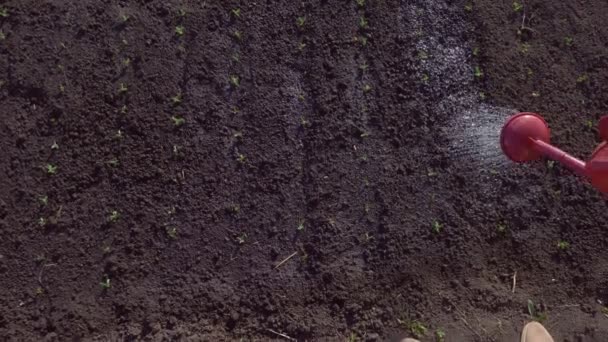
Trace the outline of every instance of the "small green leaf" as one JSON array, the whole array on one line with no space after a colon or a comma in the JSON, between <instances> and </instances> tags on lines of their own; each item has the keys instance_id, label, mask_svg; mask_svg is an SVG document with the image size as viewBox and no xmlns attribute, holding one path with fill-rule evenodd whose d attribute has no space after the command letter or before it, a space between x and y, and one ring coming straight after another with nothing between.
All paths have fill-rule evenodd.
<instances>
[{"instance_id":1,"label":"small green leaf","mask_svg":"<svg viewBox=\"0 0 608 342\"><path fill-rule=\"evenodd\" d=\"M173 122L174 126L178 127L183 125L187 121L183 118L178 116L172 116L171 118Z\"/></svg>"},{"instance_id":2,"label":"small green leaf","mask_svg":"<svg viewBox=\"0 0 608 342\"><path fill-rule=\"evenodd\" d=\"M519 2L518 1L514 1L513 4L513 11L515 12L519 12L523 10L524 6Z\"/></svg>"},{"instance_id":3,"label":"small green leaf","mask_svg":"<svg viewBox=\"0 0 608 342\"><path fill-rule=\"evenodd\" d=\"M57 172L58 167L54 165L50 164L47 164L45 167L47 174L52 175L56 174Z\"/></svg>"},{"instance_id":4,"label":"small green leaf","mask_svg":"<svg viewBox=\"0 0 608 342\"><path fill-rule=\"evenodd\" d=\"M480 78L484 75L480 67L478 66L477 65L474 69L474 75L476 78Z\"/></svg>"},{"instance_id":5,"label":"small green leaf","mask_svg":"<svg viewBox=\"0 0 608 342\"><path fill-rule=\"evenodd\" d=\"M305 16L301 16L296 19L296 23L298 27L302 28L305 24L306 22L306 18Z\"/></svg>"}]
</instances>

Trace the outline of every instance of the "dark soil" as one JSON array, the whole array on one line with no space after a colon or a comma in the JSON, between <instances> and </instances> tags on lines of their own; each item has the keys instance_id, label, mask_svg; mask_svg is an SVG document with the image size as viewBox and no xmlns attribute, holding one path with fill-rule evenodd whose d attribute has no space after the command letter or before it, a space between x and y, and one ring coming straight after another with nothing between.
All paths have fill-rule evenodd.
<instances>
[{"instance_id":1,"label":"dark soil","mask_svg":"<svg viewBox=\"0 0 608 342\"><path fill-rule=\"evenodd\" d=\"M410 1L368 0L360 7L354 0L256 1L12 1L0 4L0 233L0 336L6 341L131 340L256 340L339 341L382 340L410 336L417 323L429 329L421 340L434 341L437 329L445 332L446 341L516 341L522 325L532 319L528 310L529 299L558 341L608 341L608 318L604 312L608 297L608 213L605 200L592 188L560 166L538 162L526 166L481 167L476 151L455 155L452 146L462 114L481 105L542 113L551 126L555 144L584 159L598 142L595 122L608 108L608 3L604 0L568 1L528 0L517 10L511 1Z\"/></svg>"}]
</instances>

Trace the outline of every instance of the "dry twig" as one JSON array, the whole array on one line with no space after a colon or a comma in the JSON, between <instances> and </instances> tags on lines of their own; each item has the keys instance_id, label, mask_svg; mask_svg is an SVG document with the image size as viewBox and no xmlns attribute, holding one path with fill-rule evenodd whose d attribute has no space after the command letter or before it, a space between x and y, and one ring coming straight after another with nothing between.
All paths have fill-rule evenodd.
<instances>
[{"instance_id":1,"label":"dry twig","mask_svg":"<svg viewBox=\"0 0 608 342\"><path fill-rule=\"evenodd\" d=\"M291 341L297 341L296 339L282 333L277 332L271 329L265 329L268 331L278 336L282 337Z\"/></svg>"},{"instance_id":2,"label":"dry twig","mask_svg":"<svg viewBox=\"0 0 608 342\"><path fill-rule=\"evenodd\" d=\"M296 251L284 259L279 263L275 266L275 269L277 269L284 264L298 253L297 251Z\"/></svg>"}]
</instances>

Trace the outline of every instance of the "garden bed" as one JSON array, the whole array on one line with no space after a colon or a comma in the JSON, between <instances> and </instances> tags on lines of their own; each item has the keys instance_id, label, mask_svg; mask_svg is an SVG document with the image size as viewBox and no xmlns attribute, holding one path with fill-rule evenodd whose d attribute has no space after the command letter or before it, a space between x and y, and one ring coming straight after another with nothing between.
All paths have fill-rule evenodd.
<instances>
[{"instance_id":1,"label":"garden bed","mask_svg":"<svg viewBox=\"0 0 608 342\"><path fill-rule=\"evenodd\" d=\"M555 163L511 164L499 152L498 133L507 116L518 111L540 112L551 125L554 144L585 159L598 142L595 123L608 109L608 3L598 0L582 2L536 1L257 1L86 1L8 1L0 5L0 171L0 276L0 335L5 340L259 340L336 341L383 340L420 334L423 340L470 341L515 341L525 320L542 319L558 340L603 341L608 334L608 235L606 202L594 189Z\"/></svg>"}]
</instances>

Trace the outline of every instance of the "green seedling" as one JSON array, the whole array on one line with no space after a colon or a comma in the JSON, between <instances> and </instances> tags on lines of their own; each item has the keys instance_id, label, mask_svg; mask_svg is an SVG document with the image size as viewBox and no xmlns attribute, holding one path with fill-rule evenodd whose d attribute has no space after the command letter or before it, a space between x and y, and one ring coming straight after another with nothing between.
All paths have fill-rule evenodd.
<instances>
[{"instance_id":1,"label":"green seedling","mask_svg":"<svg viewBox=\"0 0 608 342\"><path fill-rule=\"evenodd\" d=\"M121 14L119 18L119 19L122 23L126 23L130 18L130 16L126 14Z\"/></svg>"},{"instance_id":2,"label":"green seedling","mask_svg":"<svg viewBox=\"0 0 608 342\"><path fill-rule=\"evenodd\" d=\"M229 212L235 215L239 213L240 211L240 206L236 204L227 208Z\"/></svg>"},{"instance_id":3,"label":"green seedling","mask_svg":"<svg viewBox=\"0 0 608 342\"><path fill-rule=\"evenodd\" d=\"M121 115L122 114L126 114L128 110L128 109L127 105L123 105L120 110Z\"/></svg>"},{"instance_id":4,"label":"green seedling","mask_svg":"<svg viewBox=\"0 0 608 342\"><path fill-rule=\"evenodd\" d=\"M503 234L506 233L507 229L507 226L503 223L501 223L497 225L497 231L499 234Z\"/></svg>"},{"instance_id":5,"label":"green seedling","mask_svg":"<svg viewBox=\"0 0 608 342\"><path fill-rule=\"evenodd\" d=\"M593 121L591 120L587 120L585 123L585 126L586 124L587 128L592 129L594 124L593 125Z\"/></svg>"},{"instance_id":6,"label":"green seedling","mask_svg":"<svg viewBox=\"0 0 608 342\"><path fill-rule=\"evenodd\" d=\"M479 47L475 47L472 51L473 56L477 57L478 55L479 57L480 49Z\"/></svg>"},{"instance_id":7,"label":"green seedling","mask_svg":"<svg viewBox=\"0 0 608 342\"><path fill-rule=\"evenodd\" d=\"M121 139L125 136L124 135L122 131L122 130L119 129L114 136L115 138L120 140Z\"/></svg>"},{"instance_id":8,"label":"green seedling","mask_svg":"<svg viewBox=\"0 0 608 342\"><path fill-rule=\"evenodd\" d=\"M305 117L301 117L300 123L303 128L306 128L311 126L310 121L308 121Z\"/></svg>"},{"instance_id":9,"label":"green seedling","mask_svg":"<svg viewBox=\"0 0 608 342\"><path fill-rule=\"evenodd\" d=\"M236 237L236 240L239 245L241 245L245 244L247 237L248 236L244 233L242 234L241 235Z\"/></svg>"},{"instance_id":10,"label":"green seedling","mask_svg":"<svg viewBox=\"0 0 608 342\"><path fill-rule=\"evenodd\" d=\"M233 35L238 41L241 41L243 37L242 38L242 33L238 30L234 32Z\"/></svg>"},{"instance_id":11,"label":"green seedling","mask_svg":"<svg viewBox=\"0 0 608 342\"><path fill-rule=\"evenodd\" d=\"M360 42L362 46L366 46L368 42L368 38L364 36L358 36L360 37L355 37L354 40L356 42Z\"/></svg>"},{"instance_id":12,"label":"green seedling","mask_svg":"<svg viewBox=\"0 0 608 342\"><path fill-rule=\"evenodd\" d=\"M237 63L240 63L240 57L238 53L234 53L232 56L232 60Z\"/></svg>"},{"instance_id":13,"label":"green seedling","mask_svg":"<svg viewBox=\"0 0 608 342\"><path fill-rule=\"evenodd\" d=\"M351 332L347 339L347 342L357 342L358 339L356 333L352 332Z\"/></svg>"},{"instance_id":14,"label":"green seedling","mask_svg":"<svg viewBox=\"0 0 608 342\"><path fill-rule=\"evenodd\" d=\"M125 67L126 67L130 66L131 62L131 59L129 58L124 58L122 62Z\"/></svg>"},{"instance_id":15,"label":"green seedling","mask_svg":"<svg viewBox=\"0 0 608 342\"><path fill-rule=\"evenodd\" d=\"M51 149L53 150L55 150L59 149L59 146L56 141L52 144Z\"/></svg>"},{"instance_id":16,"label":"green seedling","mask_svg":"<svg viewBox=\"0 0 608 342\"><path fill-rule=\"evenodd\" d=\"M46 195L42 196L41 195L38 199L43 206L47 206L48 204L48 196Z\"/></svg>"},{"instance_id":17,"label":"green seedling","mask_svg":"<svg viewBox=\"0 0 608 342\"><path fill-rule=\"evenodd\" d=\"M480 100L482 100L482 101L486 99L486 94L484 92L480 92L479 95Z\"/></svg>"},{"instance_id":18,"label":"green seedling","mask_svg":"<svg viewBox=\"0 0 608 342\"><path fill-rule=\"evenodd\" d=\"M306 43L302 42L300 42L298 46L298 51L302 51L306 46Z\"/></svg>"},{"instance_id":19,"label":"green seedling","mask_svg":"<svg viewBox=\"0 0 608 342\"><path fill-rule=\"evenodd\" d=\"M101 282L100 281L100 285L103 290L107 290L111 288L110 278L106 276L105 278L106 279Z\"/></svg>"},{"instance_id":20,"label":"green seedling","mask_svg":"<svg viewBox=\"0 0 608 342\"><path fill-rule=\"evenodd\" d=\"M527 306L528 312L532 319L540 323L544 322L547 318L547 317L546 313L542 313L537 310L536 306L533 301L529 299L527 302Z\"/></svg>"},{"instance_id":21,"label":"green seedling","mask_svg":"<svg viewBox=\"0 0 608 342\"><path fill-rule=\"evenodd\" d=\"M474 69L474 75L476 78L480 78L484 75L480 67L478 66L477 65Z\"/></svg>"},{"instance_id":22,"label":"green seedling","mask_svg":"<svg viewBox=\"0 0 608 342\"><path fill-rule=\"evenodd\" d=\"M116 158L114 158L106 162L109 166L114 167L120 166L119 165L119 160Z\"/></svg>"},{"instance_id":23,"label":"green seedling","mask_svg":"<svg viewBox=\"0 0 608 342\"><path fill-rule=\"evenodd\" d=\"M124 83L120 83L119 86L118 90L119 94L122 94L127 92L128 90L128 88L126 84Z\"/></svg>"},{"instance_id":24,"label":"green seedling","mask_svg":"<svg viewBox=\"0 0 608 342\"><path fill-rule=\"evenodd\" d=\"M430 77L427 73L423 73L421 79L423 83L427 83L430 79Z\"/></svg>"},{"instance_id":25,"label":"green seedling","mask_svg":"<svg viewBox=\"0 0 608 342\"><path fill-rule=\"evenodd\" d=\"M37 287L35 291L36 296L40 296L40 295L44 294L44 289L41 287Z\"/></svg>"},{"instance_id":26,"label":"green seedling","mask_svg":"<svg viewBox=\"0 0 608 342\"><path fill-rule=\"evenodd\" d=\"M0 31L0 41L2 41L6 39L6 37L5 33L1 30Z\"/></svg>"},{"instance_id":27,"label":"green seedling","mask_svg":"<svg viewBox=\"0 0 608 342\"><path fill-rule=\"evenodd\" d=\"M423 60L424 60L428 59L428 53L426 51L422 50L420 50L417 55L418 59Z\"/></svg>"},{"instance_id":28,"label":"green seedling","mask_svg":"<svg viewBox=\"0 0 608 342\"><path fill-rule=\"evenodd\" d=\"M364 63L360 65L359 68L359 69L363 71L367 71L369 67L367 63Z\"/></svg>"},{"instance_id":29,"label":"green seedling","mask_svg":"<svg viewBox=\"0 0 608 342\"><path fill-rule=\"evenodd\" d=\"M166 232L169 238L173 239L177 239L177 229L176 227L166 228Z\"/></svg>"},{"instance_id":30,"label":"green seedling","mask_svg":"<svg viewBox=\"0 0 608 342\"><path fill-rule=\"evenodd\" d=\"M240 85L240 80L239 76L235 75L233 75L229 77L229 81L231 86L235 88L238 88Z\"/></svg>"},{"instance_id":31,"label":"green seedling","mask_svg":"<svg viewBox=\"0 0 608 342\"><path fill-rule=\"evenodd\" d=\"M175 127L179 127L183 125L186 122L184 118L177 116L172 116L171 119L172 120Z\"/></svg>"},{"instance_id":32,"label":"green seedling","mask_svg":"<svg viewBox=\"0 0 608 342\"><path fill-rule=\"evenodd\" d=\"M365 29L368 28L369 23L365 17L361 16L359 19L359 26L361 29Z\"/></svg>"},{"instance_id":33,"label":"green seedling","mask_svg":"<svg viewBox=\"0 0 608 342\"><path fill-rule=\"evenodd\" d=\"M371 134L368 132L364 132L360 134L361 139L362 138L366 138L370 136Z\"/></svg>"},{"instance_id":34,"label":"green seedling","mask_svg":"<svg viewBox=\"0 0 608 342\"><path fill-rule=\"evenodd\" d=\"M231 10L232 15L233 15L238 18L240 18L241 14L241 10L240 8L236 8Z\"/></svg>"},{"instance_id":35,"label":"green seedling","mask_svg":"<svg viewBox=\"0 0 608 342\"><path fill-rule=\"evenodd\" d=\"M0 17L1 17L5 18L9 16L9 14L8 10L4 7L0 7Z\"/></svg>"},{"instance_id":36,"label":"green seedling","mask_svg":"<svg viewBox=\"0 0 608 342\"><path fill-rule=\"evenodd\" d=\"M181 25L175 27L175 34L181 37L182 36L184 35L185 31L185 27Z\"/></svg>"},{"instance_id":37,"label":"green seedling","mask_svg":"<svg viewBox=\"0 0 608 342\"><path fill-rule=\"evenodd\" d=\"M519 49L522 54L527 54L529 52L530 48L530 44L526 43L522 43L524 44L521 44Z\"/></svg>"},{"instance_id":38,"label":"green seedling","mask_svg":"<svg viewBox=\"0 0 608 342\"><path fill-rule=\"evenodd\" d=\"M300 220L297 227L297 231L303 231L305 227L305 222L304 220Z\"/></svg>"},{"instance_id":39,"label":"green seedling","mask_svg":"<svg viewBox=\"0 0 608 342\"><path fill-rule=\"evenodd\" d=\"M62 83L61 85L60 83L59 88L60 93L64 93L65 91L65 87Z\"/></svg>"},{"instance_id":40,"label":"green seedling","mask_svg":"<svg viewBox=\"0 0 608 342\"><path fill-rule=\"evenodd\" d=\"M514 1L512 5L513 9L513 11L517 13L522 11L524 7L523 4L518 1Z\"/></svg>"},{"instance_id":41,"label":"green seedling","mask_svg":"<svg viewBox=\"0 0 608 342\"><path fill-rule=\"evenodd\" d=\"M246 159L245 155L241 154L238 154L237 161L242 164L245 163Z\"/></svg>"},{"instance_id":42,"label":"green seedling","mask_svg":"<svg viewBox=\"0 0 608 342\"><path fill-rule=\"evenodd\" d=\"M444 342L445 340L446 334L444 330L440 328L437 328L435 332L435 337L437 342Z\"/></svg>"},{"instance_id":43,"label":"green seedling","mask_svg":"<svg viewBox=\"0 0 608 342\"><path fill-rule=\"evenodd\" d=\"M540 93L536 91L535 91L531 93L532 97L538 98L539 96L540 98Z\"/></svg>"},{"instance_id":44,"label":"green seedling","mask_svg":"<svg viewBox=\"0 0 608 342\"><path fill-rule=\"evenodd\" d=\"M372 89L372 88L369 84L365 84L363 88L363 92L366 93L370 92Z\"/></svg>"},{"instance_id":45,"label":"green seedling","mask_svg":"<svg viewBox=\"0 0 608 342\"><path fill-rule=\"evenodd\" d=\"M120 218L120 213L118 211L114 210L112 212L111 210L108 220L110 222L115 222L119 220Z\"/></svg>"},{"instance_id":46,"label":"green seedling","mask_svg":"<svg viewBox=\"0 0 608 342\"><path fill-rule=\"evenodd\" d=\"M43 217L40 217L38 221L38 225L41 227L45 227L47 223L47 219Z\"/></svg>"},{"instance_id":47,"label":"green seedling","mask_svg":"<svg viewBox=\"0 0 608 342\"><path fill-rule=\"evenodd\" d=\"M443 225L438 222L439 221L434 221L432 224L432 232L436 234L439 234L443 228Z\"/></svg>"},{"instance_id":48,"label":"green seedling","mask_svg":"<svg viewBox=\"0 0 608 342\"><path fill-rule=\"evenodd\" d=\"M306 22L306 18L305 16L301 16L296 19L296 23L298 27L302 28L305 24Z\"/></svg>"},{"instance_id":49,"label":"green seedling","mask_svg":"<svg viewBox=\"0 0 608 342\"><path fill-rule=\"evenodd\" d=\"M573 45L574 39L571 37L568 36L564 38L564 44L569 47Z\"/></svg>"},{"instance_id":50,"label":"green seedling","mask_svg":"<svg viewBox=\"0 0 608 342\"><path fill-rule=\"evenodd\" d=\"M365 5L366 0L355 0L356 4L360 7L364 7Z\"/></svg>"},{"instance_id":51,"label":"green seedling","mask_svg":"<svg viewBox=\"0 0 608 342\"><path fill-rule=\"evenodd\" d=\"M548 160L547 163L547 168L551 170L552 169L553 169L555 165L555 161L551 160Z\"/></svg>"},{"instance_id":52,"label":"green seedling","mask_svg":"<svg viewBox=\"0 0 608 342\"><path fill-rule=\"evenodd\" d=\"M563 251L568 250L570 246L570 243L566 241L561 240L557 242L557 246L558 250Z\"/></svg>"},{"instance_id":53,"label":"green seedling","mask_svg":"<svg viewBox=\"0 0 608 342\"><path fill-rule=\"evenodd\" d=\"M177 105L181 103L182 101L182 97L181 93L178 93L178 94L174 96L170 99L173 105Z\"/></svg>"},{"instance_id":54,"label":"green seedling","mask_svg":"<svg viewBox=\"0 0 608 342\"><path fill-rule=\"evenodd\" d=\"M108 245L107 245L103 247L102 250L103 254L109 254L111 251L111 247Z\"/></svg>"},{"instance_id":55,"label":"green seedling","mask_svg":"<svg viewBox=\"0 0 608 342\"><path fill-rule=\"evenodd\" d=\"M421 322L417 321L414 321L410 323L408 328L414 337L419 338L425 336L428 330Z\"/></svg>"},{"instance_id":56,"label":"green seedling","mask_svg":"<svg viewBox=\"0 0 608 342\"><path fill-rule=\"evenodd\" d=\"M52 175L56 174L58 169L58 167L54 165L50 164L47 164L45 167L47 174Z\"/></svg>"},{"instance_id":57,"label":"green seedling","mask_svg":"<svg viewBox=\"0 0 608 342\"><path fill-rule=\"evenodd\" d=\"M187 13L187 12L184 8L180 8L179 10L178 8L178 16L181 17L185 17Z\"/></svg>"},{"instance_id":58,"label":"green seedling","mask_svg":"<svg viewBox=\"0 0 608 342\"><path fill-rule=\"evenodd\" d=\"M587 82L589 79L589 78L587 74L583 74L581 75L577 78L576 82L580 84L583 83Z\"/></svg>"},{"instance_id":59,"label":"green seedling","mask_svg":"<svg viewBox=\"0 0 608 342\"><path fill-rule=\"evenodd\" d=\"M466 12L472 12L473 8L473 4L472 3L469 3L465 4L464 8Z\"/></svg>"}]
</instances>

